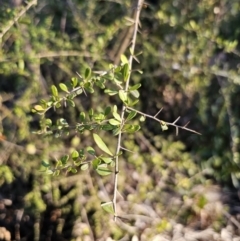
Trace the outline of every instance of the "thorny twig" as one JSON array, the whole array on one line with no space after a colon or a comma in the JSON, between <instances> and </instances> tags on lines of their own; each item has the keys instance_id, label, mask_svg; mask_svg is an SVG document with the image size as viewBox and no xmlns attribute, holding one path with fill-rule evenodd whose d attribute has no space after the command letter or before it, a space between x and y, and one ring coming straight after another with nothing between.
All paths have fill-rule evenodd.
<instances>
[{"instance_id":1,"label":"thorny twig","mask_svg":"<svg viewBox=\"0 0 240 241\"><path fill-rule=\"evenodd\" d=\"M118 216L117 211L117 204L116 206L117 198L117 188L118 184L119 164L119 154L121 150L121 145L122 135L121 130L118 136L118 138L116 152L115 165L114 184L114 190L112 204L113 202L114 216L114 221L116 221ZM140 13L142 5L143 0L138 0L136 16L135 15L134 29L132 42L131 49L131 54L128 61L130 72L132 68L133 59L133 55L135 48L136 44L136 40L139 24ZM121 127L123 126L124 122L124 117L127 107L124 105L123 105L121 113ZM125 86L125 91L127 91L129 87L130 75L129 73Z\"/></svg>"},{"instance_id":2,"label":"thorny twig","mask_svg":"<svg viewBox=\"0 0 240 241\"><path fill-rule=\"evenodd\" d=\"M32 0L34 1L29 2L26 7L24 7L14 19L8 22L8 23L1 31L0 35L0 39L4 36L17 21L29 10L32 6L37 4L37 0Z\"/></svg>"},{"instance_id":3,"label":"thorny twig","mask_svg":"<svg viewBox=\"0 0 240 241\"><path fill-rule=\"evenodd\" d=\"M169 126L174 126L177 130L178 128L183 129L187 131L192 132L196 134L200 135L202 134L194 130L190 129L185 126L187 126L189 122L186 125L182 126L176 124L176 123L180 118L179 116L175 121L171 122L166 122L157 118L156 119L156 115L154 116L149 115L135 109L128 106L126 108L130 110L134 111L140 114L141 115L151 119L153 119L158 122L162 125L163 124Z\"/></svg>"}]
</instances>

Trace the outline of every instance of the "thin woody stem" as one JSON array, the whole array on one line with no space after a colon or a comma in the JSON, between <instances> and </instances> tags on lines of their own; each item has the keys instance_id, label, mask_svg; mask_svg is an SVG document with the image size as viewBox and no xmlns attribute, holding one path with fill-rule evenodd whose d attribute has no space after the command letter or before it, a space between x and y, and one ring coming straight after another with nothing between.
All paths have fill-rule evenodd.
<instances>
[{"instance_id":1,"label":"thin woody stem","mask_svg":"<svg viewBox=\"0 0 240 241\"><path fill-rule=\"evenodd\" d=\"M8 22L8 23L2 30L0 34L0 39L4 36L17 21L29 10L32 6L37 4L37 0L32 0L34 1L29 2L26 7L22 9L18 15L12 20Z\"/></svg>"},{"instance_id":2,"label":"thin woody stem","mask_svg":"<svg viewBox=\"0 0 240 241\"><path fill-rule=\"evenodd\" d=\"M173 122L167 122L159 119L154 116L149 115L135 109L130 107L127 107L125 108L136 112L140 114L141 115L154 120L160 123L160 124L164 124L169 126L173 126L177 128L183 129L190 132L200 135L202 134L198 132L197 131L187 128L186 129L186 125L184 126L180 126L176 124L175 123L181 118L179 117Z\"/></svg>"},{"instance_id":3,"label":"thin woody stem","mask_svg":"<svg viewBox=\"0 0 240 241\"><path fill-rule=\"evenodd\" d=\"M114 190L112 204L113 202L114 216L114 221L116 221L118 216L117 211L117 204L116 206L117 200L117 190L118 184L119 164L119 154L121 150L122 131L119 132L116 151L115 165L114 184ZM130 72L131 73L132 66L133 60L133 56L136 44L137 35L139 23L140 13L142 5L143 0L138 0L137 9L135 20L133 37L132 41L131 50L131 54L128 61ZM121 111L121 127L119 128L122 128L124 124L124 116L127 108L124 104ZM125 84L125 91L127 91L129 87L130 78L131 74L129 74Z\"/></svg>"}]
</instances>

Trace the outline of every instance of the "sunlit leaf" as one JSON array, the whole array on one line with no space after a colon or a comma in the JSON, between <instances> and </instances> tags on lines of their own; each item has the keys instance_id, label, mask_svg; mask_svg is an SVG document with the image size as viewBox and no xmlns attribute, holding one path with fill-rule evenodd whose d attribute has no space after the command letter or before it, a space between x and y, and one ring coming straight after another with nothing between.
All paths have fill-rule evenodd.
<instances>
[{"instance_id":1,"label":"sunlit leaf","mask_svg":"<svg viewBox=\"0 0 240 241\"><path fill-rule=\"evenodd\" d=\"M129 64L127 63L125 64L124 65L122 69L123 79L125 81L127 81L128 78L130 73L129 72Z\"/></svg>"},{"instance_id":2,"label":"sunlit leaf","mask_svg":"<svg viewBox=\"0 0 240 241\"><path fill-rule=\"evenodd\" d=\"M102 161L98 158L96 158L92 161L92 165L94 169L97 169L99 165L101 162Z\"/></svg>"},{"instance_id":3,"label":"sunlit leaf","mask_svg":"<svg viewBox=\"0 0 240 241\"><path fill-rule=\"evenodd\" d=\"M97 173L102 176L106 176L112 174L112 171L105 167L98 167L96 170Z\"/></svg>"},{"instance_id":4,"label":"sunlit leaf","mask_svg":"<svg viewBox=\"0 0 240 241\"><path fill-rule=\"evenodd\" d=\"M74 78L71 78L71 83L74 88L76 87L78 83L78 79L76 77L72 77Z\"/></svg>"},{"instance_id":5,"label":"sunlit leaf","mask_svg":"<svg viewBox=\"0 0 240 241\"><path fill-rule=\"evenodd\" d=\"M146 116L141 116L139 120L142 122L144 122L146 120Z\"/></svg>"},{"instance_id":6,"label":"sunlit leaf","mask_svg":"<svg viewBox=\"0 0 240 241\"><path fill-rule=\"evenodd\" d=\"M140 95L138 90L133 90L129 92L136 98L139 98Z\"/></svg>"},{"instance_id":7,"label":"sunlit leaf","mask_svg":"<svg viewBox=\"0 0 240 241\"><path fill-rule=\"evenodd\" d=\"M49 169L46 171L46 174L51 175L53 174L53 171Z\"/></svg>"},{"instance_id":8,"label":"sunlit leaf","mask_svg":"<svg viewBox=\"0 0 240 241\"><path fill-rule=\"evenodd\" d=\"M63 83L60 83L59 85L60 89L68 93L69 93L67 86Z\"/></svg>"},{"instance_id":9,"label":"sunlit leaf","mask_svg":"<svg viewBox=\"0 0 240 241\"><path fill-rule=\"evenodd\" d=\"M105 89L104 92L105 93L106 93L111 96L118 94L118 91L109 89Z\"/></svg>"},{"instance_id":10,"label":"sunlit leaf","mask_svg":"<svg viewBox=\"0 0 240 241\"><path fill-rule=\"evenodd\" d=\"M111 125L116 126L120 125L121 123L121 122L115 119L110 119L109 122Z\"/></svg>"},{"instance_id":11,"label":"sunlit leaf","mask_svg":"<svg viewBox=\"0 0 240 241\"><path fill-rule=\"evenodd\" d=\"M115 119L121 122L121 118L119 114L116 112L114 112L112 113Z\"/></svg>"},{"instance_id":12,"label":"sunlit leaf","mask_svg":"<svg viewBox=\"0 0 240 241\"><path fill-rule=\"evenodd\" d=\"M83 170L83 171L88 169L89 168L89 164L86 163L86 164L81 165L80 169Z\"/></svg>"},{"instance_id":13,"label":"sunlit leaf","mask_svg":"<svg viewBox=\"0 0 240 241\"><path fill-rule=\"evenodd\" d=\"M109 213L114 214L114 212L113 203L111 202L104 202L100 204L102 205L101 206L103 210Z\"/></svg>"},{"instance_id":14,"label":"sunlit leaf","mask_svg":"<svg viewBox=\"0 0 240 241\"><path fill-rule=\"evenodd\" d=\"M139 83L131 87L129 87L129 89L130 91L139 89L141 86L141 84Z\"/></svg>"},{"instance_id":15,"label":"sunlit leaf","mask_svg":"<svg viewBox=\"0 0 240 241\"><path fill-rule=\"evenodd\" d=\"M74 160L78 159L79 155L79 153L75 150L74 150L71 155L72 159Z\"/></svg>"},{"instance_id":16,"label":"sunlit leaf","mask_svg":"<svg viewBox=\"0 0 240 241\"><path fill-rule=\"evenodd\" d=\"M46 110L40 105L35 105L34 108L37 112L43 112Z\"/></svg>"},{"instance_id":17,"label":"sunlit leaf","mask_svg":"<svg viewBox=\"0 0 240 241\"><path fill-rule=\"evenodd\" d=\"M164 121L159 122L161 123L161 127L163 131L168 130L168 127Z\"/></svg>"},{"instance_id":18,"label":"sunlit leaf","mask_svg":"<svg viewBox=\"0 0 240 241\"><path fill-rule=\"evenodd\" d=\"M76 172L77 174L77 169L73 167L72 166L70 171L75 174Z\"/></svg>"},{"instance_id":19,"label":"sunlit leaf","mask_svg":"<svg viewBox=\"0 0 240 241\"><path fill-rule=\"evenodd\" d=\"M94 132L93 137L95 142L100 149L106 153L112 156L114 155L112 153L103 141L100 136L95 133Z\"/></svg>"},{"instance_id":20,"label":"sunlit leaf","mask_svg":"<svg viewBox=\"0 0 240 241\"><path fill-rule=\"evenodd\" d=\"M52 95L56 97L58 97L58 91L55 85L52 85L51 87Z\"/></svg>"},{"instance_id":21,"label":"sunlit leaf","mask_svg":"<svg viewBox=\"0 0 240 241\"><path fill-rule=\"evenodd\" d=\"M124 90L119 90L119 95L120 99L124 102L126 102L128 98L127 95L126 91Z\"/></svg>"},{"instance_id":22,"label":"sunlit leaf","mask_svg":"<svg viewBox=\"0 0 240 241\"><path fill-rule=\"evenodd\" d=\"M107 164L111 163L113 159L108 157L100 157L100 158L103 162Z\"/></svg>"},{"instance_id":23,"label":"sunlit leaf","mask_svg":"<svg viewBox=\"0 0 240 241\"><path fill-rule=\"evenodd\" d=\"M132 119L136 116L137 112L135 111L131 111L128 115L126 119L126 121L128 121Z\"/></svg>"},{"instance_id":24,"label":"sunlit leaf","mask_svg":"<svg viewBox=\"0 0 240 241\"><path fill-rule=\"evenodd\" d=\"M121 58L121 62L124 64L128 64L128 59L127 58L123 53L120 58Z\"/></svg>"}]
</instances>

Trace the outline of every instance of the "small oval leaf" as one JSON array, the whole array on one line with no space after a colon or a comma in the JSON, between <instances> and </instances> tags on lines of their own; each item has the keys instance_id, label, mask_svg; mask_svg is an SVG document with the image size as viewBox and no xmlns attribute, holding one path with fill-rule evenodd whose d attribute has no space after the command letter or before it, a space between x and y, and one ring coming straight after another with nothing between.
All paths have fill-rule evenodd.
<instances>
[{"instance_id":1,"label":"small oval leaf","mask_svg":"<svg viewBox=\"0 0 240 241\"><path fill-rule=\"evenodd\" d=\"M88 68L86 68L85 73L85 80L89 80L91 76L91 70L88 66Z\"/></svg>"},{"instance_id":2,"label":"small oval leaf","mask_svg":"<svg viewBox=\"0 0 240 241\"><path fill-rule=\"evenodd\" d=\"M112 174L112 171L105 167L100 167L96 169L96 171L99 175L104 176L106 176Z\"/></svg>"},{"instance_id":3,"label":"small oval leaf","mask_svg":"<svg viewBox=\"0 0 240 241\"><path fill-rule=\"evenodd\" d=\"M77 160L79 156L79 153L75 150L74 150L71 155L71 156L73 160Z\"/></svg>"},{"instance_id":4,"label":"small oval leaf","mask_svg":"<svg viewBox=\"0 0 240 241\"><path fill-rule=\"evenodd\" d=\"M52 95L56 97L58 97L58 91L55 85L52 85L51 87Z\"/></svg>"},{"instance_id":5,"label":"small oval leaf","mask_svg":"<svg viewBox=\"0 0 240 241\"><path fill-rule=\"evenodd\" d=\"M127 95L126 91L124 90L119 90L119 95L120 99L124 102L126 102L128 98Z\"/></svg>"},{"instance_id":6,"label":"small oval leaf","mask_svg":"<svg viewBox=\"0 0 240 241\"><path fill-rule=\"evenodd\" d=\"M102 203L101 202L101 206L103 210L109 213L114 214L114 212L113 203L111 202L104 203L106 202Z\"/></svg>"},{"instance_id":7,"label":"small oval leaf","mask_svg":"<svg viewBox=\"0 0 240 241\"><path fill-rule=\"evenodd\" d=\"M99 148L106 153L112 156L114 155L112 153L103 141L100 136L94 133L93 136L94 140Z\"/></svg>"},{"instance_id":8,"label":"small oval leaf","mask_svg":"<svg viewBox=\"0 0 240 241\"><path fill-rule=\"evenodd\" d=\"M68 93L69 93L67 86L63 83L60 83L59 85L60 89Z\"/></svg>"}]
</instances>

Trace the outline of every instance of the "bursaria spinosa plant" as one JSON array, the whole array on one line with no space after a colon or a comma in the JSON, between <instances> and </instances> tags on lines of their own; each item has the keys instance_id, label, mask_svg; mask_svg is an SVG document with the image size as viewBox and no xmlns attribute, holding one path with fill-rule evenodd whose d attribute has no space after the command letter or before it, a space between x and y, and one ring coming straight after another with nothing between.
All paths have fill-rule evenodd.
<instances>
[{"instance_id":1,"label":"bursaria spinosa plant","mask_svg":"<svg viewBox=\"0 0 240 241\"><path fill-rule=\"evenodd\" d=\"M95 143L101 151L100 156L92 146L78 150L74 150L71 154L67 153L57 160L54 167L47 161L42 161L42 165L45 169L46 173L54 175L59 175L70 172L75 173L92 168L101 176L114 175L114 190L112 199L108 202L102 203L102 208L106 211L114 214L114 220L118 219L117 204L117 195L119 168L119 162L124 151L129 151L122 146L122 136L138 132L141 128L140 123L144 122L145 118L150 118L157 122L161 125L163 131L167 130L169 125L175 127L178 134L178 128L198 134L197 132L184 126L176 124L180 117L172 122L169 122L159 119L158 116L161 110L153 116L143 113L135 108L140 96L140 91L141 83L131 85L132 65L134 60L138 61L135 49L139 24L140 13L143 2L139 0L136 10L135 18L132 22L134 28L131 45L129 51L130 55L128 59L125 54L121 56L121 63L118 65L109 64L109 69L101 71L95 71L90 68L86 68L82 73L78 73L67 83L60 83L59 86L51 85L51 96L49 100L42 100L33 107L33 111L41 116L40 124L41 128L36 133L44 136L53 135L58 137L69 132L74 129L77 134L80 135L89 130ZM115 96L121 104L120 108L116 105L102 107L102 112L92 109L79 113L79 122L70 126L66 119L60 117L55 124L50 118L46 118L46 113L51 109L57 111L60 107L69 105L75 107L74 99L80 95L86 95L93 94L96 88L102 89L106 95ZM110 132L113 136L117 138L117 145L115 151L111 151L104 140L102 132Z\"/></svg>"}]
</instances>

